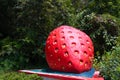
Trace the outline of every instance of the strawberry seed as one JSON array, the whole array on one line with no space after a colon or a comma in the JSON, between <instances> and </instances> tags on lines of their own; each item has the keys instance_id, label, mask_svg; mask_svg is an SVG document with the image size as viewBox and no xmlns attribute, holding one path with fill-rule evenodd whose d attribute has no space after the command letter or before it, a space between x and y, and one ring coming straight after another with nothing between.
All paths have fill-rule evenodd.
<instances>
[{"instance_id":1,"label":"strawberry seed","mask_svg":"<svg viewBox=\"0 0 120 80\"><path fill-rule=\"evenodd\" d=\"M72 47L76 46L76 43L74 42L72 42Z\"/></svg>"},{"instance_id":2,"label":"strawberry seed","mask_svg":"<svg viewBox=\"0 0 120 80\"><path fill-rule=\"evenodd\" d=\"M62 45L63 50L66 46L65 42L63 45L62 43Z\"/></svg>"}]
</instances>

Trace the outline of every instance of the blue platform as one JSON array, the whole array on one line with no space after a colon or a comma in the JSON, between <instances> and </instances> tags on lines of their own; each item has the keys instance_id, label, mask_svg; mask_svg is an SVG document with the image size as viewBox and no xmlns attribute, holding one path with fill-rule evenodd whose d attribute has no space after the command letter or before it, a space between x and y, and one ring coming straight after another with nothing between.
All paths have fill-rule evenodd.
<instances>
[{"instance_id":1,"label":"blue platform","mask_svg":"<svg viewBox=\"0 0 120 80\"><path fill-rule=\"evenodd\" d=\"M81 73L77 74L79 73L72 73L64 72L56 71L49 69L34 69L28 70L34 72L37 73L35 72L39 73L40 72L50 74L48 73L55 74L65 75L72 76L78 76L92 78L93 77L95 70L93 67L92 69L91 69L88 71Z\"/></svg>"}]
</instances>

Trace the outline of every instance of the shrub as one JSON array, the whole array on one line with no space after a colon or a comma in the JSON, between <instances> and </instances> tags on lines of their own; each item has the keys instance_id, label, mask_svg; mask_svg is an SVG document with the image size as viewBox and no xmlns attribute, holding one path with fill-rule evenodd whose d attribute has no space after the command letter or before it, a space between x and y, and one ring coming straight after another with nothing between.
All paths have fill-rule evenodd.
<instances>
[{"instance_id":1,"label":"shrub","mask_svg":"<svg viewBox=\"0 0 120 80\"><path fill-rule=\"evenodd\" d=\"M94 63L94 67L99 70L100 70L101 73L105 79L106 80L119 80L120 78L119 79L120 75L120 52L119 54L120 50L120 46L119 46L115 48L115 50L108 52L105 53L107 54L104 54L101 61L100 62L96 62Z\"/></svg>"},{"instance_id":2,"label":"shrub","mask_svg":"<svg viewBox=\"0 0 120 80\"><path fill-rule=\"evenodd\" d=\"M88 0L89 2L89 3L86 8L88 8L92 11L90 12L96 12L97 14L101 14L108 13L112 15L113 16L120 17L120 9L119 11L120 7L120 6L117 5L120 5L120 0L113 0L115 1L111 0Z\"/></svg>"},{"instance_id":3,"label":"shrub","mask_svg":"<svg viewBox=\"0 0 120 80\"><path fill-rule=\"evenodd\" d=\"M5 39L0 41L0 42L2 46L1 45L0 56L0 71L13 70L21 69L30 68L40 68L46 65L45 63L45 59L40 55L38 54L40 53L38 52L42 53L39 51L38 51L33 47L35 46L30 43L25 41L24 42L24 38L23 41L19 42L21 41L13 41L13 39L12 39L8 37L9 38L5 38ZM32 52L29 52L30 51Z\"/></svg>"}]
</instances>

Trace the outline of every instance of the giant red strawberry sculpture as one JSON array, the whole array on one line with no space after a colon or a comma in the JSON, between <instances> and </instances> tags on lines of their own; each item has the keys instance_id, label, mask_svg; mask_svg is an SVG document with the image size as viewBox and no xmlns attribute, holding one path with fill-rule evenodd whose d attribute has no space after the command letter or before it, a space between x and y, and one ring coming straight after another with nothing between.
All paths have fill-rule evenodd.
<instances>
[{"instance_id":1,"label":"giant red strawberry sculpture","mask_svg":"<svg viewBox=\"0 0 120 80\"><path fill-rule=\"evenodd\" d=\"M62 25L64 26L61 26L53 30L49 35L47 39L45 48L46 58L48 64L51 69L59 71L68 72L72 72L79 73L90 70L92 66L92 62L94 55L94 49L93 44L89 36L83 32L77 29L70 26Z\"/></svg>"}]
</instances>

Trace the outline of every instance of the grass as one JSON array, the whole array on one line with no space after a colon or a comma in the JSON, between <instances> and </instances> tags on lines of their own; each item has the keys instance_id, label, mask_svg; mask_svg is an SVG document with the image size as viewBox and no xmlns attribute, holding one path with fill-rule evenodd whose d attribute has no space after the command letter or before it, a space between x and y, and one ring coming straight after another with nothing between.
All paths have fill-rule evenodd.
<instances>
[{"instance_id":1,"label":"grass","mask_svg":"<svg viewBox=\"0 0 120 80\"><path fill-rule=\"evenodd\" d=\"M0 72L0 80L43 80L41 77L35 74L29 74L21 73L13 71L14 72Z\"/></svg>"}]
</instances>

